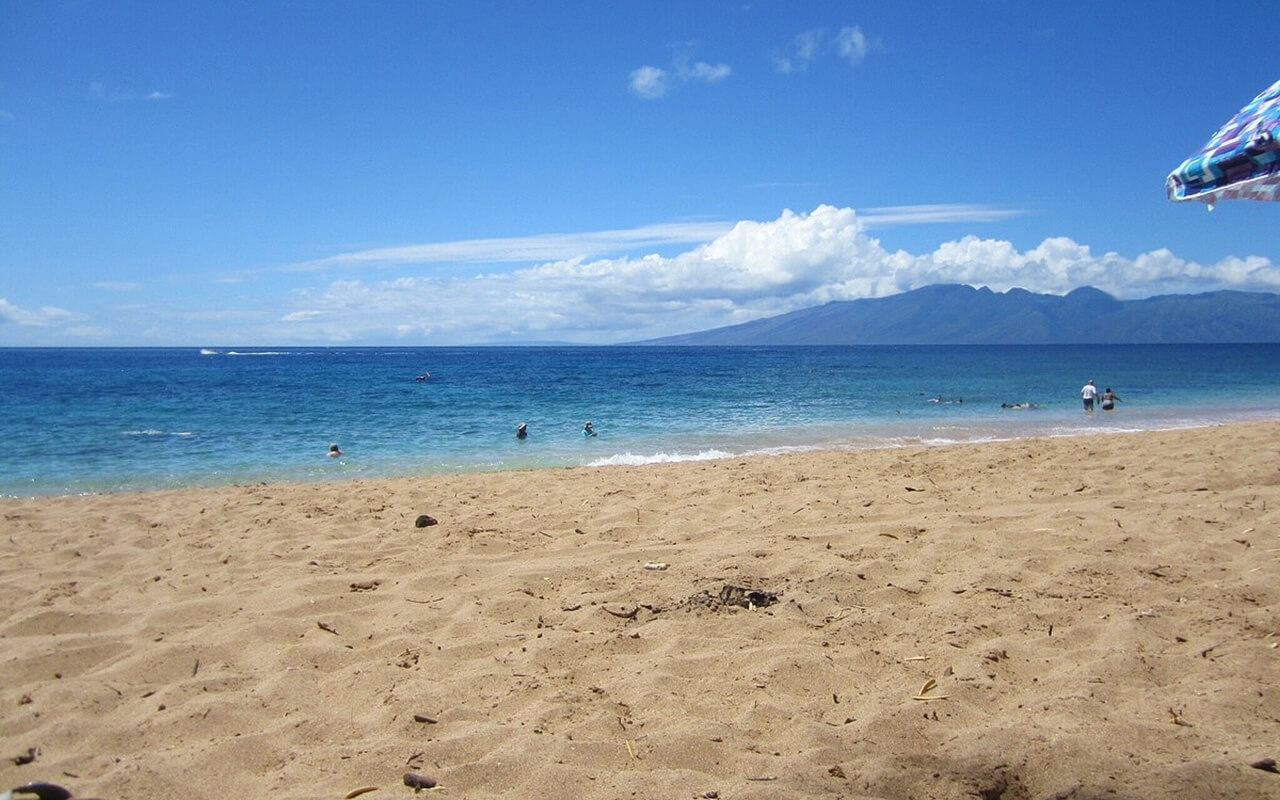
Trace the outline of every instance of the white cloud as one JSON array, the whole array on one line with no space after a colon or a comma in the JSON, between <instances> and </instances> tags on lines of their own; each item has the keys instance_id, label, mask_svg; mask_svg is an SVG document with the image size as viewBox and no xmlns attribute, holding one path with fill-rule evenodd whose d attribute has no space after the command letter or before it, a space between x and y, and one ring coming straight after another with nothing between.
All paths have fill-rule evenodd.
<instances>
[{"instance_id":1,"label":"white cloud","mask_svg":"<svg viewBox=\"0 0 1280 800\"><path fill-rule=\"evenodd\" d=\"M555 259L511 271L476 274L466 277L419 276L370 281L346 279L294 294L290 333L319 340L385 340L393 338L440 344L508 340L557 340L606 344L726 325L837 300L885 296L935 283L964 283L1004 291L1015 287L1060 295L1087 283L1121 297L1222 288L1280 291L1280 267L1261 257L1229 258L1212 265L1188 263L1163 250L1130 259L1114 253L1094 254L1090 248L1066 238L1050 238L1024 253L1006 241L968 236L921 255L889 251L867 232L870 218L851 209L821 206L809 213L784 212L771 222L742 221L701 244L678 254Z\"/></svg>"},{"instance_id":2,"label":"white cloud","mask_svg":"<svg viewBox=\"0 0 1280 800\"><path fill-rule=\"evenodd\" d=\"M671 89L675 80L682 83L697 82L713 84L720 83L732 74L731 66L723 63L713 64L703 61L691 62L688 56L682 53L674 58L671 70L649 65L645 65L629 73L629 85L632 92L643 99L658 99L664 97Z\"/></svg>"},{"instance_id":3,"label":"white cloud","mask_svg":"<svg viewBox=\"0 0 1280 800\"><path fill-rule=\"evenodd\" d=\"M814 29L797 34L792 40L785 54L776 56L774 60L777 71L787 74L805 71L808 67L817 57L821 49L826 33L821 29Z\"/></svg>"},{"instance_id":4,"label":"white cloud","mask_svg":"<svg viewBox=\"0 0 1280 800\"><path fill-rule=\"evenodd\" d=\"M709 221L659 224L630 229L477 239L373 249L342 254L286 267L288 271L318 270L339 266L395 266L418 263L509 263L579 259L632 252L640 248L705 243L730 231L733 223ZM967 204L935 204L912 206L874 207L859 211L859 220L868 229L895 225L998 221L1022 214L1022 211Z\"/></svg>"},{"instance_id":5,"label":"white cloud","mask_svg":"<svg viewBox=\"0 0 1280 800\"><path fill-rule=\"evenodd\" d=\"M942 281L966 283L1002 291L1017 287L1043 293L1063 294L1081 286L1093 286L1125 299L1163 294L1208 291L1225 288L1253 291L1280 291L1280 266L1262 257L1229 257L1211 265L1189 262L1162 248L1130 259L1113 252L1094 254L1090 248L1065 237L1052 237L1022 254L1008 242L968 237L942 245L931 254L913 258L911 288Z\"/></svg>"},{"instance_id":6,"label":"white cloud","mask_svg":"<svg viewBox=\"0 0 1280 800\"><path fill-rule=\"evenodd\" d=\"M45 327L64 324L75 321L80 321L86 319L85 315L57 307L47 306L34 310L25 309L12 303L6 298L0 297L0 323L7 322L22 326Z\"/></svg>"},{"instance_id":7,"label":"white cloud","mask_svg":"<svg viewBox=\"0 0 1280 800\"><path fill-rule=\"evenodd\" d=\"M677 74L682 80L689 81L695 80L710 83L717 83L730 76L732 71L729 65L722 63L713 65L700 61L690 65L685 60L677 59Z\"/></svg>"},{"instance_id":8,"label":"white cloud","mask_svg":"<svg viewBox=\"0 0 1280 800\"><path fill-rule=\"evenodd\" d=\"M1099 251L1065 237L1050 237L1024 251L1010 241L969 235L922 253L889 250L871 232L879 227L945 221L999 220L1017 212L979 206L945 205L857 210L824 205L805 213L785 211L772 220L658 225L635 229L454 242L344 254L311 265L340 278L323 280L295 268L247 277L261 284L235 301L220 300L218 307L159 303L125 309L96 306L93 319L58 307L24 308L0 297L0 333L6 342L48 343L92 339L101 330L104 344L151 342L163 344L341 342L435 344L548 341L612 343L719 327L833 301L885 296L937 283L960 283L1003 291L1016 287L1042 293L1062 294L1088 284L1122 298L1223 289L1280 292L1280 265L1260 256L1231 256L1212 263L1193 263L1163 248L1131 257ZM108 340L109 330L134 332L132 341ZM273 295L267 284L289 282Z\"/></svg>"},{"instance_id":9,"label":"white cloud","mask_svg":"<svg viewBox=\"0 0 1280 800\"><path fill-rule=\"evenodd\" d=\"M796 35L781 52L773 57L775 70L783 74L803 73L825 53L833 52L841 59L854 66L860 64L877 46L875 42L867 37L859 26L845 26L833 35L824 29L812 29Z\"/></svg>"},{"instance_id":10,"label":"white cloud","mask_svg":"<svg viewBox=\"0 0 1280 800\"><path fill-rule=\"evenodd\" d=\"M458 263L462 262L503 263L576 258L627 252L637 248L705 242L727 231L732 225L722 222L673 223L628 229L565 234L545 234L523 237L490 238L373 249L338 255L316 261L293 265L287 269L299 271L319 269L339 265L396 265L414 263Z\"/></svg>"},{"instance_id":11,"label":"white cloud","mask_svg":"<svg viewBox=\"0 0 1280 800\"><path fill-rule=\"evenodd\" d=\"M302 310L286 314L282 317L282 321L289 322L297 322L308 321L324 315L324 312L311 310Z\"/></svg>"},{"instance_id":12,"label":"white cloud","mask_svg":"<svg viewBox=\"0 0 1280 800\"><path fill-rule=\"evenodd\" d=\"M646 65L635 70L630 73L630 86L632 91L639 96L646 99L658 99L665 95L669 86L668 72L660 68Z\"/></svg>"},{"instance_id":13,"label":"white cloud","mask_svg":"<svg viewBox=\"0 0 1280 800\"><path fill-rule=\"evenodd\" d=\"M870 46L868 41L859 27L843 27L836 35L835 40L837 51L841 58L854 65L859 64L866 57Z\"/></svg>"}]
</instances>

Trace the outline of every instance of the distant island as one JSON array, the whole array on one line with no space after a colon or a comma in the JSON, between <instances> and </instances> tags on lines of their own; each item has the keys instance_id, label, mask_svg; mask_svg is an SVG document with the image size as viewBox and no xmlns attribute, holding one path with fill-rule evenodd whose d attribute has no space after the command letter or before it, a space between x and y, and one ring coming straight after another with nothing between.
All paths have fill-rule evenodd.
<instances>
[{"instance_id":1,"label":"distant island","mask_svg":"<svg viewBox=\"0 0 1280 800\"><path fill-rule=\"evenodd\" d=\"M1119 300L1097 288L1082 287L1063 296L1032 293L1018 288L1003 293L956 284L938 284L883 298L840 301L728 327L637 342L643 345L872 345L911 344L1254 343L1280 342L1280 294L1222 291L1188 295L1167 295L1138 300Z\"/></svg>"}]
</instances>

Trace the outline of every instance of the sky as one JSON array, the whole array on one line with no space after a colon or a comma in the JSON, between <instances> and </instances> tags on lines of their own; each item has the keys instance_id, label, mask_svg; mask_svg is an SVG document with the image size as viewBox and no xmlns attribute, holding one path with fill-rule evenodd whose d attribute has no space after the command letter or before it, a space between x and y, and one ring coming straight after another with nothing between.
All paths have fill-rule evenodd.
<instances>
[{"instance_id":1,"label":"sky","mask_svg":"<svg viewBox=\"0 0 1280 800\"><path fill-rule=\"evenodd\" d=\"M1060 294L1089 284L1124 299L1225 289L1280 292L1280 207L1271 203L1173 204L1165 197L1164 178L1252 98L1280 78L1280 60L1269 25L1275 0L1241 0L1219 21L1201 0L1160 2L995 2L618 0L614 2L255 1L0 0L0 346L152 346L613 344L720 327L833 301L885 296L940 282Z\"/></svg>"}]
</instances>

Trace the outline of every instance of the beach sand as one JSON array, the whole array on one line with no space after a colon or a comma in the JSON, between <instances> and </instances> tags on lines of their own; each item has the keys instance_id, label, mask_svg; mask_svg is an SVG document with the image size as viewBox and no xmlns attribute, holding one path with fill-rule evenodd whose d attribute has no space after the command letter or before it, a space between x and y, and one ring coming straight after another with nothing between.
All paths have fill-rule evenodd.
<instances>
[{"instance_id":1,"label":"beach sand","mask_svg":"<svg viewBox=\"0 0 1280 800\"><path fill-rule=\"evenodd\" d=\"M3 501L0 543L0 788L43 779L110 800L291 798L410 797L405 772L439 781L425 796L461 798L1003 798L1280 798L1280 775L1250 765L1280 755L1280 422L1181 431L1029 440L962 446L786 455L638 467L582 468L313 485L278 485ZM725 585L777 594L777 603L749 608L720 602Z\"/></svg>"}]
</instances>

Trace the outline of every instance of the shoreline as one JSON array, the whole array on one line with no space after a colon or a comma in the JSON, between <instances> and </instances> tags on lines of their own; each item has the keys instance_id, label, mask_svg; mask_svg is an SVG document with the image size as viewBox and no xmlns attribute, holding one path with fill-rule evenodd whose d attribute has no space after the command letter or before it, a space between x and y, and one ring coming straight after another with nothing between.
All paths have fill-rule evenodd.
<instances>
[{"instance_id":1,"label":"shoreline","mask_svg":"<svg viewBox=\"0 0 1280 800\"><path fill-rule=\"evenodd\" d=\"M552 463L484 468L476 467L422 472L346 473L334 476L274 479L267 477L182 485L111 489L65 493L0 494L0 501L49 499L64 497L88 497L244 488L259 486L332 486L353 483L373 483L389 481L443 479L510 473L534 473L549 470L585 470L680 465L747 459L907 450L918 448L946 448L976 446L1042 439L1051 440L1098 436L1137 435L1276 423L1280 423L1280 416L1267 411L1256 417L1188 421L1184 420L1151 427L1094 427L1074 429L1062 427L1024 429L1020 432L989 433L961 439L918 435L894 437L860 435L843 440L827 440L813 444L783 444L739 452L725 451L712 448L690 453L678 451L639 455L626 451L578 463ZM331 467L346 467L345 462L327 463L318 459L319 471Z\"/></svg>"},{"instance_id":2,"label":"shoreline","mask_svg":"<svg viewBox=\"0 0 1280 800\"><path fill-rule=\"evenodd\" d=\"M1280 790L1280 777L1249 765L1279 755L1272 742L1280 699L1265 690L1280 665L1280 466L1280 421L1177 430L755 457L603 469L577 468L0 500L8 534L0 543L5 724L0 754L38 753L33 763L0 762L0 789L37 779L69 784L76 794L119 798L332 797L373 785L369 798L403 796L403 772L431 775L450 796L614 798L620 796L942 798L1265 796ZM718 599L726 585L777 595L768 607L741 608Z\"/></svg>"}]
</instances>

